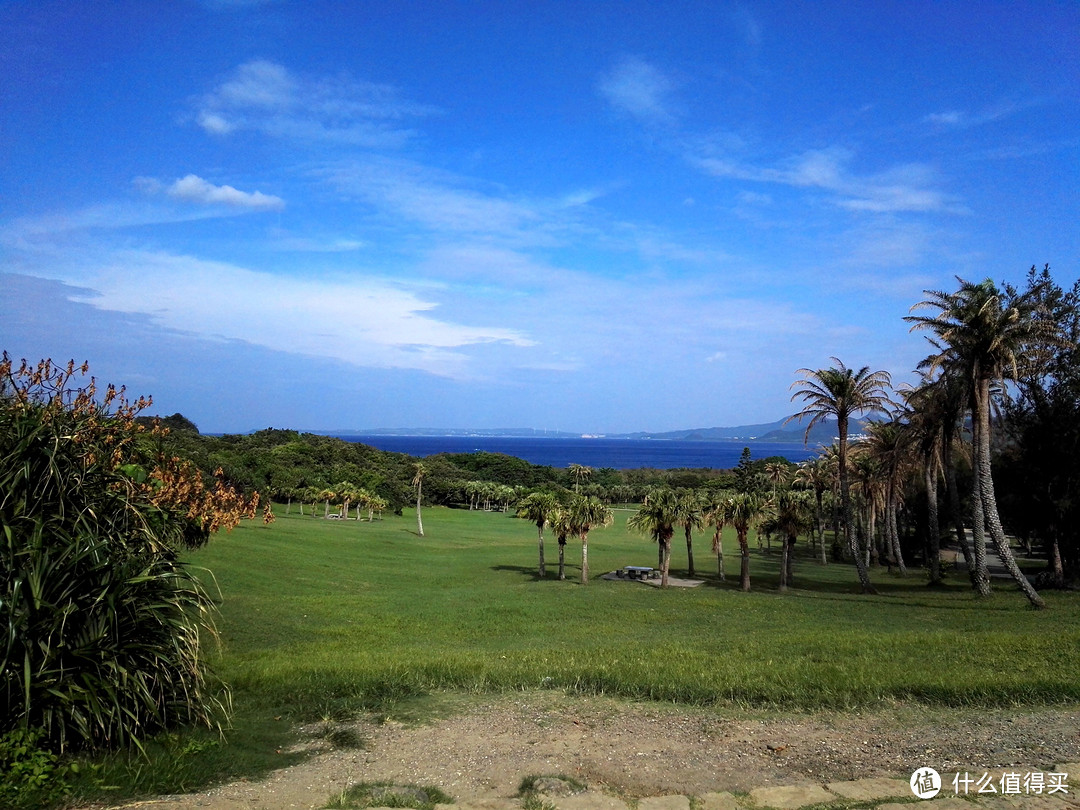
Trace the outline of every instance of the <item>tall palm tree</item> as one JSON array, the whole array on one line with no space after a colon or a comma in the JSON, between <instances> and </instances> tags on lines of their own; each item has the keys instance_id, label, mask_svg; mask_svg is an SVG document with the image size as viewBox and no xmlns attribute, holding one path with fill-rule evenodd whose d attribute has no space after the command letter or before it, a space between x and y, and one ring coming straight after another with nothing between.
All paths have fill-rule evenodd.
<instances>
[{"instance_id":1,"label":"tall palm tree","mask_svg":"<svg viewBox=\"0 0 1080 810\"><path fill-rule=\"evenodd\" d=\"M669 487L650 492L646 497L636 513L627 519L627 529L644 534L656 541L659 547L661 578L661 588L669 587L670 545L678 515L678 497Z\"/></svg>"},{"instance_id":2,"label":"tall palm tree","mask_svg":"<svg viewBox=\"0 0 1080 810\"><path fill-rule=\"evenodd\" d=\"M893 405L889 392L891 377L887 371L871 371L867 365L856 371L847 367L837 358L833 357L834 367L816 370L799 369L802 378L793 383L792 388L800 388L792 396L791 400L801 399L804 404L803 410L789 418L786 422L809 417L803 442L808 442L810 429L832 415L837 420L839 455L839 472L844 531L855 562L863 593L877 593L870 582L867 566L858 551L853 525L847 467L848 429L850 417L872 411L889 411Z\"/></svg>"},{"instance_id":3,"label":"tall palm tree","mask_svg":"<svg viewBox=\"0 0 1080 810\"><path fill-rule=\"evenodd\" d=\"M1034 344L1061 343L1054 325L1037 316L1034 290L1007 296L1001 293L990 278L974 284L958 277L959 288L954 293L926 290L927 299L913 306L912 310L927 308L937 310L935 315L909 315L905 319L912 324L912 330L930 330L938 339L931 342L936 351L923 362L928 369L951 368L968 382L971 396L974 482L973 500L978 504L973 518L982 517L1005 567L1034 607L1043 608L1046 604L1018 567L1004 534L997 508L990 458L991 384L1019 378L1020 361L1025 349Z\"/></svg>"},{"instance_id":4,"label":"tall palm tree","mask_svg":"<svg viewBox=\"0 0 1080 810\"><path fill-rule=\"evenodd\" d=\"M414 475L412 481L412 486L416 487L417 495L416 508L418 531L420 537L424 536L421 512L422 484L424 478L427 474L427 468L421 461L414 463Z\"/></svg>"},{"instance_id":5,"label":"tall palm tree","mask_svg":"<svg viewBox=\"0 0 1080 810\"><path fill-rule=\"evenodd\" d=\"M589 573L588 562L588 536L591 529L610 525L614 519L614 515L611 509L594 496L580 496L575 496L570 506L570 512L574 527L582 542L582 554L581 585L587 585Z\"/></svg>"},{"instance_id":6,"label":"tall palm tree","mask_svg":"<svg viewBox=\"0 0 1080 810\"><path fill-rule=\"evenodd\" d=\"M554 494L547 492L533 492L520 501L517 513L519 517L527 519L536 525L538 534L539 565L538 570L539 578L544 579L546 575L544 540L544 527L548 524L559 505L557 499Z\"/></svg>"}]
</instances>

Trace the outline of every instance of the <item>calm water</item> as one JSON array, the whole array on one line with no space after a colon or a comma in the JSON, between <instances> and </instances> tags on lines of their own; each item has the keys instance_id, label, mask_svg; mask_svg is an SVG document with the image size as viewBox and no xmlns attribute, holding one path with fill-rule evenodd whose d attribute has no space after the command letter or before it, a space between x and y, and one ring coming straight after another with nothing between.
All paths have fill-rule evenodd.
<instances>
[{"instance_id":1,"label":"calm water","mask_svg":"<svg viewBox=\"0 0 1080 810\"><path fill-rule=\"evenodd\" d=\"M795 443L747 442L712 442L645 440L471 437L385 436L342 435L339 439L366 444L382 450L405 453L420 457L440 453L469 453L479 451L512 455L535 464L562 467L575 463L597 468L627 469L645 467L662 469L677 468L732 468L736 466L744 447L749 447L754 460L779 455L796 463L815 455L814 449Z\"/></svg>"}]
</instances>

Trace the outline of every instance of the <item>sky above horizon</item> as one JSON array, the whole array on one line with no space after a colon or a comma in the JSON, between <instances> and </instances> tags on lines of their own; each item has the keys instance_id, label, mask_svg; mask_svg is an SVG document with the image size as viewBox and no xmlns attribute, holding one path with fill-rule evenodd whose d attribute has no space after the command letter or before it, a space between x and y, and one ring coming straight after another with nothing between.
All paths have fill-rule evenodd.
<instances>
[{"instance_id":1,"label":"sky above horizon","mask_svg":"<svg viewBox=\"0 0 1080 810\"><path fill-rule=\"evenodd\" d=\"M954 290L957 277L1022 283L1029 267L1048 263L1057 282L1070 286L1080 271L1080 8L1075 2L509 2L367 3L285 0L0 1L0 346L14 357L88 360L96 377L154 397L153 413L181 412L209 433L265 428L520 427L600 433L765 423L798 410L789 390L800 368L866 365L906 382L929 346L901 320L927 289Z\"/></svg>"}]
</instances>

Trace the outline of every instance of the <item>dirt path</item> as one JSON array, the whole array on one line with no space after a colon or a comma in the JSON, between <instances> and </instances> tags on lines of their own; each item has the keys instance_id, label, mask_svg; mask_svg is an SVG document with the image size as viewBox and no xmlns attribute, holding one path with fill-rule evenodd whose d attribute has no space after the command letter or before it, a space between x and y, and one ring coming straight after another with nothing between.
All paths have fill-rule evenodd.
<instances>
[{"instance_id":1,"label":"dirt path","mask_svg":"<svg viewBox=\"0 0 1080 810\"><path fill-rule=\"evenodd\" d=\"M755 787L816 783L876 776L908 776L916 767L931 766L940 771L1026 765L1047 769L1059 762L1080 762L1080 706L1033 710L946 710L898 706L887 710L789 715L674 707L543 692L483 699L452 716L423 726L362 722L349 727L367 742L362 749L333 749L315 739L316 727L301 729L298 746L313 752L307 762L275 772L261 782L236 781L202 793L138 803L143 807L225 810L321 807L329 797L358 781L386 781L436 785L460 801L514 796L524 775L565 773L593 788L631 797L677 793L700 795L710 791L747 791Z\"/></svg>"}]
</instances>

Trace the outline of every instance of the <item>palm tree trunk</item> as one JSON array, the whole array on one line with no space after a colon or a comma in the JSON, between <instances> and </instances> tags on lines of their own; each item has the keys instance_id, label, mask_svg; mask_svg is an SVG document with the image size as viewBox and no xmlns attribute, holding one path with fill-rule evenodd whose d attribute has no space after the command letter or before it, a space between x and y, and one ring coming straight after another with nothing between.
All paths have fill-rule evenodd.
<instances>
[{"instance_id":1,"label":"palm tree trunk","mask_svg":"<svg viewBox=\"0 0 1080 810\"><path fill-rule=\"evenodd\" d=\"M790 547L787 552L787 562L786 566L787 570L787 580L789 587L794 587L794 546L797 538L793 536L790 539Z\"/></svg>"},{"instance_id":2,"label":"palm tree trunk","mask_svg":"<svg viewBox=\"0 0 1080 810\"><path fill-rule=\"evenodd\" d=\"M538 528L539 563L539 578L542 579L546 578L545 553L543 531L543 523Z\"/></svg>"},{"instance_id":3,"label":"palm tree trunk","mask_svg":"<svg viewBox=\"0 0 1080 810\"><path fill-rule=\"evenodd\" d=\"M978 404L979 438L980 449L978 454L980 462L977 478L987 525L998 554L1007 570L1033 607L1040 609L1046 607L1045 603L1027 578L1019 569L1003 531L996 505L996 498L994 489L990 459L989 424L989 380L979 380Z\"/></svg>"},{"instance_id":4,"label":"palm tree trunk","mask_svg":"<svg viewBox=\"0 0 1080 810\"><path fill-rule=\"evenodd\" d=\"M825 518L823 508L823 490L815 488L815 493L817 509L818 548L820 556L820 562L823 566L828 564L827 556L824 539L825 525Z\"/></svg>"},{"instance_id":5,"label":"palm tree trunk","mask_svg":"<svg viewBox=\"0 0 1080 810\"><path fill-rule=\"evenodd\" d=\"M560 581L565 580L565 569L564 565L566 538L561 536L558 541L558 578Z\"/></svg>"},{"instance_id":6,"label":"palm tree trunk","mask_svg":"<svg viewBox=\"0 0 1080 810\"><path fill-rule=\"evenodd\" d=\"M750 553L747 538L747 532L744 530L739 530L739 541L741 558L740 585L741 590L747 592L751 590L749 562L750 560Z\"/></svg>"},{"instance_id":7,"label":"palm tree trunk","mask_svg":"<svg viewBox=\"0 0 1080 810\"><path fill-rule=\"evenodd\" d=\"M779 583L778 590L782 592L786 592L788 588L788 568L789 548L788 543L786 538L782 538L781 547L781 564L779 574Z\"/></svg>"},{"instance_id":8,"label":"palm tree trunk","mask_svg":"<svg viewBox=\"0 0 1080 810\"><path fill-rule=\"evenodd\" d=\"M421 511L421 498L422 484L418 482L417 489L417 497L416 510L417 514L418 536L423 537L424 535Z\"/></svg>"},{"instance_id":9,"label":"palm tree trunk","mask_svg":"<svg viewBox=\"0 0 1080 810\"><path fill-rule=\"evenodd\" d=\"M972 427L973 439L972 462L973 471L972 516L972 545L974 564L973 584L980 596L989 596L991 592L991 584L986 566L985 511L982 504L982 492L979 480L982 461L980 459L982 443L980 437L981 430L980 421L977 416L978 408L976 395L972 393Z\"/></svg>"},{"instance_id":10,"label":"palm tree trunk","mask_svg":"<svg viewBox=\"0 0 1080 810\"><path fill-rule=\"evenodd\" d=\"M688 524L685 528L685 534L688 558L688 575L690 578L694 578L695 572L692 543L692 532L691 528Z\"/></svg>"},{"instance_id":11,"label":"palm tree trunk","mask_svg":"<svg viewBox=\"0 0 1080 810\"><path fill-rule=\"evenodd\" d=\"M722 542L722 528L719 528L714 536L714 546L716 549L719 581L725 582L724 561Z\"/></svg>"},{"instance_id":12,"label":"palm tree trunk","mask_svg":"<svg viewBox=\"0 0 1080 810\"><path fill-rule=\"evenodd\" d=\"M661 588L669 588L669 574L671 553L670 544L670 539L660 541L662 562L661 567Z\"/></svg>"},{"instance_id":13,"label":"palm tree trunk","mask_svg":"<svg viewBox=\"0 0 1080 810\"><path fill-rule=\"evenodd\" d=\"M929 547L928 555L930 583L936 585L941 583L940 546L940 533L937 491L937 479L931 458L924 458L923 470L927 496L927 528Z\"/></svg>"},{"instance_id":14,"label":"palm tree trunk","mask_svg":"<svg viewBox=\"0 0 1080 810\"><path fill-rule=\"evenodd\" d=\"M977 570L971 547L967 540L967 536L963 521L958 485L956 479L956 471L952 461L952 450L953 432L947 422L943 436L942 451L942 464L945 472L946 488L949 504L949 514L957 544L963 554L973 588L978 589Z\"/></svg>"},{"instance_id":15,"label":"palm tree trunk","mask_svg":"<svg viewBox=\"0 0 1080 810\"><path fill-rule=\"evenodd\" d=\"M847 435L848 421L846 417L839 417L838 421L839 443L839 468L844 529L850 549L854 557L858 576L863 593L872 594L877 594L870 580L867 567L859 551L857 540L854 530L847 467Z\"/></svg>"},{"instance_id":16,"label":"palm tree trunk","mask_svg":"<svg viewBox=\"0 0 1080 810\"><path fill-rule=\"evenodd\" d=\"M588 567L588 533L581 534L582 546L581 585L588 585L589 570Z\"/></svg>"},{"instance_id":17,"label":"palm tree trunk","mask_svg":"<svg viewBox=\"0 0 1080 810\"><path fill-rule=\"evenodd\" d=\"M888 532L892 546L892 552L899 569L901 576L905 576L907 571L902 554L899 539L898 522L897 517L898 507L895 501L895 496L891 496L891 501L887 509L887 514Z\"/></svg>"}]
</instances>

